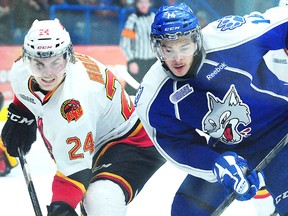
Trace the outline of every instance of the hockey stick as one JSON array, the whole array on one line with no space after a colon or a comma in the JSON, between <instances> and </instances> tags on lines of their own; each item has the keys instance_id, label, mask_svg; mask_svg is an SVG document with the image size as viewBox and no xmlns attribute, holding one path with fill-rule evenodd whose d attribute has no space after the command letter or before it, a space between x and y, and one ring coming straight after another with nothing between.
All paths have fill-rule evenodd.
<instances>
[{"instance_id":1,"label":"hockey stick","mask_svg":"<svg viewBox=\"0 0 288 216\"><path fill-rule=\"evenodd\" d=\"M279 142L265 157L255 168L254 171L258 172L264 169L275 157L287 144L288 142L288 134L286 134ZM212 214L211 216L220 216L229 205L236 199L238 195L236 193L232 192L221 204Z\"/></svg>"},{"instance_id":2,"label":"hockey stick","mask_svg":"<svg viewBox=\"0 0 288 216\"><path fill-rule=\"evenodd\" d=\"M30 173L26 159L23 152L19 147L18 149L19 159L23 173L28 189L30 197L34 210L36 216L42 216L41 208L40 207L35 190Z\"/></svg>"},{"instance_id":3,"label":"hockey stick","mask_svg":"<svg viewBox=\"0 0 288 216\"><path fill-rule=\"evenodd\" d=\"M121 68L120 65L115 65L115 68L120 68L117 70L111 70L114 75L118 78L121 78L132 87L137 90L140 84L139 84L127 70Z\"/></svg>"}]
</instances>

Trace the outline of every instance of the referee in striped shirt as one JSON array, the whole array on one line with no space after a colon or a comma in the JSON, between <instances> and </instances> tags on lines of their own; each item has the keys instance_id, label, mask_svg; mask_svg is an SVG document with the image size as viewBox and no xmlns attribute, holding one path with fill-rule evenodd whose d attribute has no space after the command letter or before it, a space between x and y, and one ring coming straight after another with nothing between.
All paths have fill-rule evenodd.
<instances>
[{"instance_id":1,"label":"referee in striped shirt","mask_svg":"<svg viewBox=\"0 0 288 216\"><path fill-rule=\"evenodd\" d=\"M155 13L149 11L151 7L151 0L135 0L135 12L129 15L124 28L121 35L120 45L126 57L127 61L127 69L133 78L140 83L145 74L156 60L155 56L152 52L150 46L150 35L151 25L154 19ZM126 84L125 89L129 95L136 95L136 90L128 84Z\"/></svg>"}]
</instances>

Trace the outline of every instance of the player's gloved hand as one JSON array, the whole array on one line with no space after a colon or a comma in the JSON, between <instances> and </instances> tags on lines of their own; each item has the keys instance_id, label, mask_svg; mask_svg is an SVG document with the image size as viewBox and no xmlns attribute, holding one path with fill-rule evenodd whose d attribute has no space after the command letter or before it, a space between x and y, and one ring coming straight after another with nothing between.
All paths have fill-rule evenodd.
<instances>
[{"instance_id":1,"label":"player's gloved hand","mask_svg":"<svg viewBox=\"0 0 288 216\"><path fill-rule=\"evenodd\" d=\"M52 202L49 207L48 205L47 208L48 216L78 216L78 215L73 208L69 205L63 202L59 201L56 202Z\"/></svg>"},{"instance_id":2,"label":"player's gloved hand","mask_svg":"<svg viewBox=\"0 0 288 216\"><path fill-rule=\"evenodd\" d=\"M247 162L245 159L233 152L226 152L219 157L216 161L214 165L213 171L217 178L218 182L221 182L225 187L230 194L233 190L238 195L237 200L243 201L248 200L254 197L259 189L265 185L264 176L262 172L250 171L249 170ZM245 174L246 172L250 173L246 176Z\"/></svg>"},{"instance_id":3,"label":"player's gloved hand","mask_svg":"<svg viewBox=\"0 0 288 216\"><path fill-rule=\"evenodd\" d=\"M24 111L18 108L15 104L11 103L8 108L8 119L3 128L1 134L2 140L6 148L9 155L16 157L18 156L18 147L22 149L26 155L29 151L33 142L36 141L36 131L37 129L35 117L32 113Z\"/></svg>"}]
</instances>

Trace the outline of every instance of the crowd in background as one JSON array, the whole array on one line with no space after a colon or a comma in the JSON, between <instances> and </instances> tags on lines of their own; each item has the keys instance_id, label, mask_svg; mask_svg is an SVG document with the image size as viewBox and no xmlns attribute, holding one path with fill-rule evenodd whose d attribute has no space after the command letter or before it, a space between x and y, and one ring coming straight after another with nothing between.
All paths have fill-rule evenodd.
<instances>
[{"instance_id":1,"label":"crowd in background","mask_svg":"<svg viewBox=\"0 0 288 216\"><path fill-rule=\"evenodd\" d=\"M36 18L40 20L45 19L49 19L50 15L49 8L50 10L51 5L62 5L66 4L71 5L80 5L103 6L114 6L126 8L132 8L134 4L134 0L0 0L0 45L11 44L21 44L26 31L32 23ZM163 4L169 4L169 0L159 0L154 2L154 6L158 7Z\"/></svg>"},{"instance_id":2,"label":"crowd in background","mask_svg":"<svg viewBox=\"0 0 288 216\"><path fill-rule=\"evenodd\" d=\"M81 5L104 6L127 8L134 8L134 0L0 0L0 45L19 44L23 43L23 38L27 30L36 18L40 20L45 19L49 19L51 16L50 11L51 5ZM196 10L196 13L200 20L206 23L225 15L229 15L235 12L235 5L238 0L221 0L217 1L209 0L202 1L198 0L152 0L152 9L156 10L162 5L168 5L182 2L186 3ZM91 31L87 32L93 37L98 39L86 41L87 43L96 44L119 44L121 29L119 29L119 18L118 14L104 13L99 13L99 10L96 15L91 17ZM63 21L63 23L71 33L73 44L85 44L83 37L87 37L87 33L82 29L86 28L85 12L67 11L64 16L58 14ZM277 0L266 1L254 0L250 2L258 7L252 9L255 10L263 10L273 6L277 5ZM108 35L103 31L97 30L104 24L110 26L110 31ZM205 8L205 4L209 6L215 13L213 14ZM243 3L240 7L244 7L248 6ZM125 14L125 18L129 17ZM75 34L71 31L74 30ZM206 24L201 25L205 26Z\"/></svg>"}]
</instances>

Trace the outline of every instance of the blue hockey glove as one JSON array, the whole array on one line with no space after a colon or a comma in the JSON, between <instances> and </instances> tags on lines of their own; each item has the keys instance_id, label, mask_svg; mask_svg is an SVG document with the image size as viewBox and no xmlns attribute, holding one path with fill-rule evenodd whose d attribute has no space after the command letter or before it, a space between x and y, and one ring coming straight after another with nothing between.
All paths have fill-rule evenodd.
<instances>
[{"instance_id":1,"label":"blue hockey glove","mask_svg":"<svg viewBox=\"0 0 288 216\"><path fill-rule=\"evenodd\" d=\"M248 200L254 197L259 189L265 185L264 176L262 172L258 172L254 171L249 172L249 170L247 162L245 159L233 152L226 152L219 157L216 161L214 165L213 172L217 178L218 182L221 182L229 193L233 191L238 195L237 200L243 201ZM245 173L248 172L250 173L246 176Z\"/></svg>"},{"instance_id":2,"label":"blue hockey glove","mask_svg":"<svg viewBox=\"0 0 288 216\"><path fill-rule=\"evenodd\" d=\"M50 206L47 206L47 208L48 216L78 216L78 215L73 208L69 205L63 202L59 201L57 202L52 202Z\"/></svg>"},{"instance_id":3,"label":"blue hockey glove","mask_svg":"<svg viewBox=\"0 0 288 216\"><path fill-rule=\"evenodd\" d=\"M1 134L2 140L4 144L7 149L7 151L11 156L18 157L18 148L21 148L23 150L24 154L28 153L31 147L32 143L36 141L36 136L37 130L36 121L34 116L31 112L26 112L18 108L15 104L11 103L8 108L8 119L5 124L2 130Z\"/></svg>"}]
</instances>

